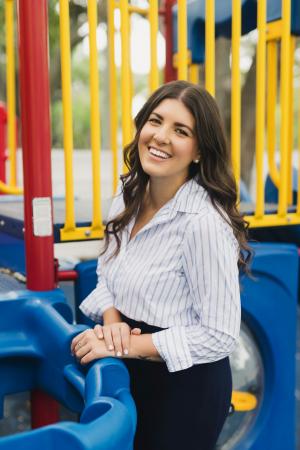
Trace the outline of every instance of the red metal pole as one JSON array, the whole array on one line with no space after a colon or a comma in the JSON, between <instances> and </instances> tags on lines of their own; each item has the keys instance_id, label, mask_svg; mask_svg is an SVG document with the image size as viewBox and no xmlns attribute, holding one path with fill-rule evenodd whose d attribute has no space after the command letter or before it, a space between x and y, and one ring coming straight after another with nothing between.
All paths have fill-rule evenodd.
<instances>
[{"instance_id":1,"label":"red metal pole","mask_svg":"<svg viewBox=\"0 0 300 450\"><path fill-rule=\"evenodd\" d=\"M19 50L20 76L21 117L23 156L24 186L24 212L27 288L34 291L49 290L55 288L52 214L51 157L50 113L48 53L48 17L47 0L18 0ZM32 393L32 428L58 421L58 404L45 394L38 391Z\"/></svg>"},{"instance_id":2,"label":"red metal pole","mask_svg":"<svg viewBox=\"0 0 300 450\"><path fill-rule=\"evenodd\" d=\"M75 281L77 278L78 280L78 272L77 272L74 270L68 270L66 271L58 271L58 281Z\"/></svg>"},{"instance_id":3,"label":"red metal pole","mask_svg":"<svg viewBox=\"0 0 300 450\"><path fill-rule=\"evenodd\" d=\"M177 79L177 69L174 68L173 63L173 27L172 8L175 3L175 0L165 0L165 22L166 54L165 77L165 83Z\"/></svg>"},{"instance_id":4,"label":"red metal pole","mask_svg":"<svg viewBox=\"0 0 300 450\"><path fill-rule=\"evenodd\" d=\"M6 181L6 174L5 165L7 157L6 150L6 145L7 123L7 112L4 104L0 103L0 180L5 183Z\"/></svg>"},{"instance_id":5,"label":"red metal pole","mask_svg":"<svg viewBox=\"0 0 300 450\"><path fill-rule=\"evenodd\" d=\"M51 159L50 112L48 61L47 5L47 0L19 0L19 37L21 113L25 204L25 231L27 287L34 291L54 289L54 261L52 220L46 200L44 204L42 199L47 199L52 211ZM51 226L49 229L49 217L51 221ZM32 210L35 202L35 211ZM40 206L37 200L41 200Z\"/></svg>"}]
</instances>

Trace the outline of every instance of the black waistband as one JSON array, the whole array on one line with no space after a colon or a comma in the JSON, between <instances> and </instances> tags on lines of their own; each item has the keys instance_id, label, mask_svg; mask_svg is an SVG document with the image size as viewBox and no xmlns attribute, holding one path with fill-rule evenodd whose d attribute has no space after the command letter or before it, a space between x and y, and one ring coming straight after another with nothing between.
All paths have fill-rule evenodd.
<instances>
[{"instance_id":1,"label":"black waistband","mask_svg":"<svg viewBox=\"0 0 300 450\"><path fill-rule=\"evenodd\" d=\"M144 333L153 333L164 330L164 328L162 328L152 325L150 325L142 321L137 321L129 318L121 313L120 312L122 320L122 321L126 322L131 328L140 328L143 334Z\"/></svg>"}]
</instances>

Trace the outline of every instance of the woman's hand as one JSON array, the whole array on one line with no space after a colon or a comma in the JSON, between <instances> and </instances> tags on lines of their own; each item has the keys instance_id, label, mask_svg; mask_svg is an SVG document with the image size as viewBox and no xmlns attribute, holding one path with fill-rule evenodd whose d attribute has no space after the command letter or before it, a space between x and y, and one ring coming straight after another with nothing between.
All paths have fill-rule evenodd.
<instances>
[{"instance_id":1,"label":"woman's hand","mask_svg":"<svg viewBox=\"0 0 300 450\"><path fill-rule=\"evenodd\" d=\"M119 357L123 355L128 355L130 346L130 335L141 335L141 328L135 328L131 330L130 326L124 322L117 322L111 324L102 326L98 324L94 327L94 332L98 339L105 343L107 351L115 351L115 355Z\"/></svg>"},{"instance_id":2,"label":"woman's hand","mask_svg":"<svg viewBox=\"0 0 300 450\"><path fill-rule=\"evenodd\" d=\"M96 359L107 357L113 357L115 356L112 351L108 351L103 340L99 340L96 335L93 329L89 329L79 334L72 340L71 347L71 351L74 356L79 360L81 364L87 364Z\"/></svg>"}]
</instances>

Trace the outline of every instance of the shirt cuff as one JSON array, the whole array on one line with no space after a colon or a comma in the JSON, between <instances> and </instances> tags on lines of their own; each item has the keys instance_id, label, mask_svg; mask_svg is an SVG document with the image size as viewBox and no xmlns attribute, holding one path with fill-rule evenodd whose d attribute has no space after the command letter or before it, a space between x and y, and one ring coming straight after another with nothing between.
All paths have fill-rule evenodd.
<instances>
[{"instance_id":1,"label":"shirt cuff","mask_svg":"<svg viewBox=\"0 0 300 450\"><path fill-rule=\"evenodd\" d=\"M184 326L175 326L152 334L152 339L153 343L161 357L166 363L169 372L175 372L181 370L186 369L192 366L193 362L191 354L188 345Z\"/></svg>"},{"instance_id":2,"label":"shirt cuff","mask_svg":"<svg viewBox=\"0 0 300 450\"><path fill-rule=\"evenodd\" d=\"M114 306L112 294L108 290L104 281L100 281L96 288L86 297L80 305L79 308L83 313L94 321L99 321L102 317L104 312L109 308Z\"/></svg>"}]
</instances>

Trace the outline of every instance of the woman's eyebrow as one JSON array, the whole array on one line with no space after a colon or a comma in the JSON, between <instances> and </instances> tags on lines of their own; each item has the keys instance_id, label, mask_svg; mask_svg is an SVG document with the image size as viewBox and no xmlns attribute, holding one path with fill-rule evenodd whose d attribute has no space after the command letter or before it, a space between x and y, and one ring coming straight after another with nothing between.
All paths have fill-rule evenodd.
<instances>
[{"instance_id":1,"label":"woman's eyebrow","mask_svg":"<svg viewBox=\"0 0 300 450\"><path fill-rule=\"evenodd\" d=\"M173 125L177 126L184 127L188 129L193 135L194 133L193 129L191 129L188 125L178 122L174 122L176 123ZM159 114L155 112L150 113L154 115L155 115L161 120L163 120L163 117Z\"/></svg>"}]
</instances>

